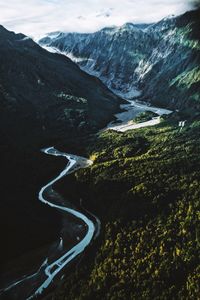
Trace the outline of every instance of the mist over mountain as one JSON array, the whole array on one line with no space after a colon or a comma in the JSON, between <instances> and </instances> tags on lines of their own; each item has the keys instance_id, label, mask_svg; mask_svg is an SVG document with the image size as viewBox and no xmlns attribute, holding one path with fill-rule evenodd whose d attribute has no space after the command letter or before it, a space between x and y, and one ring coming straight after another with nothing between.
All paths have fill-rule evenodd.
<instances>
[{"instance_id":1,"label":"mist over mountain","mask_svg":"<svg viewBox=\"0 0 200 300\"><path fill-rule=\"evenodd\" d=\"M137 88L141 89L143 98L156 104L173 108L179 109L191 106L194 110L199 109L198 103L199 99L197 94L199 87L199 64L200 58L199 51L200 47L198 30L200 17L200 10L188 12L178 17L170 16L165 18L159 22L152 24L139 26L131 23L127 23L120 27L105 28L92 34L60 33L53 35L48 35L39 41L41 45L56 49L64 53L71 58L84 70L99 77L108 87L129 98L134 97L134 89ZM191 76L193 81L188 87L188 81ZM170 93L162 93L165 89Z\"/></svg>"}]
</instances>

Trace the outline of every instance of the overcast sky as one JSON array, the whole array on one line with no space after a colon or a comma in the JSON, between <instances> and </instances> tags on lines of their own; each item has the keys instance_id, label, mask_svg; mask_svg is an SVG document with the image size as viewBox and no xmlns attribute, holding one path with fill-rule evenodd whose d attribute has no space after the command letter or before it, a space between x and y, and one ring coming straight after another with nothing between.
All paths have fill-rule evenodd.
<instances>
[{"instance_id":1,"label":"overcast sky","mask_svg":"<svg viewBox=\"0 0 200 300\"><path fill-rule=\"evenodd\" d=\"M0 24L4 25L7 28L16 32L21 32L33 37L37 37L48 32L60 30L65 31L92 32L106 26L117 25L121 25L127 22L141 23L142 22L152 22L157 21L170 14L181 14L187 10L191 9L190 0L0 0Z\"/></svg>"}]
</instances>

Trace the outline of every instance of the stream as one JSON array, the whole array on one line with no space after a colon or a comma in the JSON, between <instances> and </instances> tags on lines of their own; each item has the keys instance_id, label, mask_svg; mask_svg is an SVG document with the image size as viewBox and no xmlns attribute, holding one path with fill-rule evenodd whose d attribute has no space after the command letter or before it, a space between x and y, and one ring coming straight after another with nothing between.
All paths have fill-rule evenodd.
<instances>
[{"instance_id":1,"label":"stream","mask_svg":"<svg viewBox=\"0 0 200 300\"><path fill-rule=\"evenodd\" d=\"M86 233L78 243L65 253L53 261L49 262L48 256L44 261L36 273L28 276L24 276L21 280L16 281L0 291L0 295L2 295L6 292L8 292L13 288L31 282L32 290L24 299L30 300L43 293L43 292L51 283L57 274L67 265L81 253L82 253L91 242L99 234L101 225L99 219L88 211L87 213L91 216L95 223L81 212L64 206L58 205L48 200L48 193L53 191L52 186L63 177L79 169L88 167L92 165L92 161L82 157L57 151L53 146L42 150L45 154L55 156L61 156L66 158L68 162L63 171L55 178L41 188L38 197L41 202L49 206L72 215L82 221L84 225L87 229ZM133 100L127 100L127 104L121 105L122 112L115 115L115 121L109 123L104 130L112 129L120 132L124 132L131 129L135 129L143 127L152 126L160 123L160 116L171 113L172 111L151 106L145 103L141 103ZM158 116L149 121L136 124L134 124L133 120L139 113L146 111L155 112ZM61 237L59 247L62 247L63 241ZM13 299L19 299L18 297Z\"/></svg>"},{"instance_id":2,"label":"stream","mask_svg":"<svg viewBox=\"0 0 200 300\"><path fill-rule=\"evenodd\" d=\"M26 276L10 285L6 288L0 291L0 296L4 293L21 284L28 283L30 280L34 282L34 281L39 285L36 289L30 296L26 296L25 299L29 300L34 298L38 295L42 294L45 289L50 285L54 278L61 270L81 253L85 250L85 249L90 243L94 236L95 231L99 232L100 228L100 221L93 215L93 219L96 218L95 223L86 216L80 212L71 208L66 207L55 204L49 201L47 195L50 189L52 192L52 186L59 180L63 177L78 170L79 169L88 167L92 165L92 161L82 157L74 155L61 152L57 150L53 147L41 150L46 154L56 156L61 156L66 158L68 162L65 168L57 177L41 188L38 197L41 202L54 208L61 210L70 214L81 220L87 228L85 236L74 246L68 251L53 262L49 263L47 257L37 272L31 275ZM59 245L60 246L62 242L62 238Z\"/></svg>"}]
</instances>

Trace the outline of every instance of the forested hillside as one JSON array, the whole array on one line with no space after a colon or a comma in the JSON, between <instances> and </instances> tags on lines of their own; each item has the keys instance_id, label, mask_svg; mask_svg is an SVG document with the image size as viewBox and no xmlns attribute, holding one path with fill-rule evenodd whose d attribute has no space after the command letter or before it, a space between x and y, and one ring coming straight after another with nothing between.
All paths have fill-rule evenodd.
<instances>
[{"instance_id":1,"label":"forested hillside","mask_svg":"<svg viewBox=\"0 0 200 300\"><path fill-rule=\"evenodd\" d=\"M174 17L166 18L157 23L136 25L127 22L124 26L105 28L92 34L62 33L51 34L40 41L44 46L53 47L66 54L50 53L22 34L15 34L0 26L0 127L1 143L0 147L2 179L1 184L0 219L2 251L0 262L3 267L1 277L2 287L23 276L33 273L42 265L45 277L42 286L46 288L41 298L59 300L198 300L200 293L200 217L199 212L200 184L200 74L199 9ZM65 153L80 155L91 159L94 163L90 167L69 173L82 167L80 161L67 157L73 162L67 176L54 184L55 194L49 187L45 192L53 198L56 193L64 208L71 206L95 222L95 216L100 219L100 234L92 240L89 247L85 248L81 244L83 240L74 229L69 211L63 216L41 205L37 199L39 189L64 168L64 161L40 153L40 149L47 146L54 146ZM121 132L102 128L117 118L116 113L120 111L120 104L125 102L106 87L132 100L141 91L139 100L151 102L133 101L122 107L127 109L127 116L132 109L144 112L124 123L130 124L148 121L156 117L156 126ZM49 264L49 253L60 246L64 254L63 242L69 249L66 259L71 259L65 263L63 256L48 272ZM23 293L27 278L23 277L22 287L13 285L6 296L16 298ZM159 109L154 108L155 113L147 106L151 103L173 110L169 115L158 115ZM36 279L29 277L32 290L43 292ZM70 237L64 240L61 233L64 227ZM78 65L65 56L69 54ZM78 253L72 247L77 242ZM81 224L80 231L88 228ZM51 243L57 239L56 247ZM83 70L98 77L87 74Z\"/></svg>"},{"instance_id":2,"label":"forested hillside","mask_svg":"<svg viewBox=\"0 0 200 300\"><path fill-rule=\"evenodd\" d=\"M179 121L172 117L153 128L136 130L125 133L118 133L111 131L102 133L98 136L87 141L86 154L91 155L95 162L91 168L79 171L76 175L64 180L63 184L70 184L72 188L71 193L79 188L77 199L82 196L84 206L99 216L102 222L102 230L99 242L93 245L95 256L91 257L86 256L68 278L62 288L56 293L56 299L113 299L198 299L199 292L199 262L200 230L198 220L199 200L200 192L199 183L200 177L199 172L200 164L199 160L200 140L200 121L195 121L190 123L182 130L177 126ZM58 188L69 195L61 184Z\"/></svg>"},{"instance_id":3,"label":"forested hillside","mask_svg":"<svg viewBox=\"0 0 200 300\"><path fill-rule=\"evenodd\" d=\"M48 245L58 237L61 226L61 220L57 213L48 208L44 208L38 200L38 193L42 185L56 173L63 165L46 158L40 153L40 149L46 145L55 145L58 141L68 143L68 138L87 134L95 131L113 118L113 114L119 109L119 104L121 100L104 86L100 80L81 71L79 67L66 57L57 54L53 54L43 49L31 39L22 34L16 34L7 30L0 25L0 130L1 142L0 149L1 171L1 182L0 221L2 250L0 260L2 265L11 260L31 251Z\"/></svg>"}]
</instances>

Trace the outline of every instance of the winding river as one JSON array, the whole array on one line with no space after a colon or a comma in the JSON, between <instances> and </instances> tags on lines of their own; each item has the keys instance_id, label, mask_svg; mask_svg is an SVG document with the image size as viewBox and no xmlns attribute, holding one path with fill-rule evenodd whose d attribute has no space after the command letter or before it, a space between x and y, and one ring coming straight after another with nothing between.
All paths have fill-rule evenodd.
<instances>
[{"instance_id":1,"label":"winding river","mask_svg":"<svg viewBox=\"0 0 200 300\"><path fill-rule=\"evenodd\" d=\"M64 153L57 150L53 147L41 150L46 154L56 156L60 156L65 157L68 161L68 163L64 170L54 179L46 185L42 187L39 193L39 197L38 197L41 202L59 210L61 210L70 214L81 220L87 227L87 231L85 235L80 242L79 242L63 255L54 261L48 264L48 257L44 262L36 273L29 276L25 277L18 281L13 283L2 291L1 292L3 293L8 291L14 287L38 276L38 274L42 272L45 276L45 278L31 296L26 297L27 300L32 299L41 294L50 284L56 275L68 264L81 253L83 252L85 248L89 245L94 236L96 230L98 234L100 227L100 221L93 215L97 220L96 224L97 228L95 228L95 223L86 216L80 212L73 209L58 205L48 201L45 196L49 189L60 179L68 174L72 173L81 168L85 168L92 165L92 161L82 157L74 155Z\"/></svg>"},{"instance_id":2,"label":"winding river","mask_svg":"<svg viewBox=\"0 0 200 300\"><path fill-rule=\"evenodd\" d=\"M93 237L95 231L95 227L93 222L81 213L75 210L62 206L56 205L46 200L44 196L44 192L56 182L64 176L80 168L84 168L91 165L92 161L86 159L78 156L66 154L61 152L52 147L44 150L43 149L44 153L56 156L63 156L67 158L69 162L66 167L55 179L51 181L40 190L39 195L39 200L46 204L50 206L69 213L82 220L87 226L87 232L85 236L81 241L62 256L49 265L48 264L44 270L47 278L31 297L27 299L32 299L36 295L42 293L45 288L47 288L53 279L61 270L64 267L72 260L80 254L90 243Z\"/></svg>"},{"instance_id":3,"label":"winding river","mask_svg":"<svg viewBox=\"0 0 200 300\"><path fill-rule=\"evenodd\" d=\"M24 276L21 280L15 282L6 288L0 291L2 294L23 283L29 280L35 280L36 284L35 290L27 297L24 298L28 300L35 298L38 294L39 295L50 285L54 278L61 270L81 253L82 253L87 246L91 243L92 239L99 235L100 227L100 222L98 218L90 213L86 212L95 220L95 223L82 213L73 209L63 206L55 204L50 201L45 197L52 188L55 183L63 177L79 169L88 167L92 165L92 161L82 157L57 151L53 146L42 150L46 155L60 156L65 157L68 162L65 168L57 177L41 188L38 198L43 203L57 209L68 213L74 216L83 222L87 228L87 231L84 237L74 246L68 251L57 259L50 263L48 261L47 257L36 273L28 276ZM128 99L128 103L121 106L123 112L115 115L116 119L114 122L109 123L107 127L104 130L112 129L117 131L124 132L131 129L135 129L143 127L152 126L160 123L160 116L164 114L171 114L170 110L154 107ZM132 120L138 114L147 110L152 111L158 114L158 116L149 121L137 124L134 124ZM60 243L60 247L63 242L61 238Z\"/></svg>"}]
</instances>

